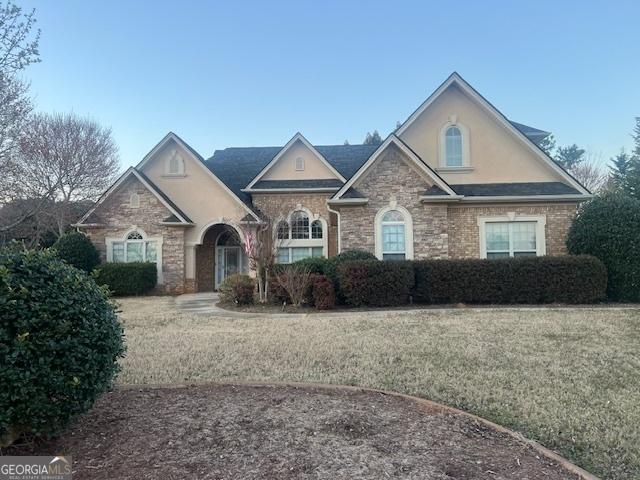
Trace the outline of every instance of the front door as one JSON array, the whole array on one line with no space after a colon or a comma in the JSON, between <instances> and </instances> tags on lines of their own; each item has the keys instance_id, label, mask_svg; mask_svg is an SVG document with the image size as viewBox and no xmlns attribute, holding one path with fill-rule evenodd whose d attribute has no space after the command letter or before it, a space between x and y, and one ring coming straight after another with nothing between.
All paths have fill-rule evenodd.
<instances>
[{"instance_id":1,"label":"front door","mask_svg":"<svg viewBox=\"0 0 640 480\"><path fill-rule=\"evenodd\" d=\"M241 269L241 248L237 246L217 246L216 265L216 290L224 280L224 279L231 275L240 273Z\"/></svg>"}]
</instances>

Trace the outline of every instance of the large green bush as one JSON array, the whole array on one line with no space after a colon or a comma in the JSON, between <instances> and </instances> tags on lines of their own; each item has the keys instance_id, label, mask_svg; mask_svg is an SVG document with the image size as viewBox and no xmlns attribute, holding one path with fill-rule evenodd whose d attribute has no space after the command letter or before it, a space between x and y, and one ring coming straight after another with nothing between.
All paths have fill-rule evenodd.
<instances>
[{"instance_id":1,"label":"large green bush","mask_svg":"<svg viewBox=\"0 0 640 480\"><path fill-rule=\"evenodd\" d=\"M91 277L60 260L51 252L4 249L0 251L0 444L8 444L20 434L35 435L51 435L65 428L76 415L86 412L100 395L109 389L118 370L117 359L123 355L123 331L117 319L114 306L108 298L107 292L98 286Z\"/></svg>"},{"instance_id":2,"label":"large green bush","mask_svg":"<svg viewBox=\"0 0 640 480\"><path fill-rule=\"evenodd\" d=\"M597 257L606 265L608 272L608 298L618 301L640 301L640 200L621 194L608 194L593 199L582 206L569 231L567 242L568 250L574 254L588 254Z\"/></svg>"},{"instance_id":3,"label":"large green bush","mask_svg":"<svg viewBox=\"0 0 640 480\"><path fill-rule=\"evenodd\" d=\"M153 289L157 283L157 269L155 263L145 262L133 262L129 263L106 263L97 268L94 272L94 276L98 284L107 286L114 296L119 296L144 295Z\"/></svg>"},{"instance_id":4,"label":"large green bush","mask_svg":"<svg viewBox=\"0 0 640 480\"><path fill-rule=\"evenodd\" d=\"M596 257L584 256L563 256L559 257L532 257L488 260L472 259L450 260L427 260L414 262L415 279L414 298L415 303L444 304L457 303L480 304L521 304L564 303L575 304L596 302L604 299L607 279L605 266Z\"/></svg>"},{"instance_id":5,"label":"large green bush","mask_svg":"<svg viewBox=\"0 0 640 480\"><path fill-rule=\"evenodd\" d=\"M407 304L414 284L414 276L412 263L408 261L385 261L361 260L359 261L348 261L338 267L338 280L341 292L347 304L354 306L393 306Z\"/></svg>"},{"instance_id":6,"label":"large green bush","mask_svg":"<svg viewBox=\"0 0 640 480\"><path fill-rule=\"evenodd\" d=\"M78 232L70 232L63 235L56 241L52 247L60 258L79 269L89 273L100 263L100 258L99 253L94 245L88 237L82 233Z\"/></svg>"},{"instance_id":7,"label":"large green bush","mask_svg":"<svg viewBox=\"0 0 640 480\"><path fill-rule=\"evenodd\" d=\"M235 274L229 276L223 280L218 290L220 295L220 299L222 303L240 305L253 304L256 285L255 280L247 275Z\"/></svg>"}]
</instances>

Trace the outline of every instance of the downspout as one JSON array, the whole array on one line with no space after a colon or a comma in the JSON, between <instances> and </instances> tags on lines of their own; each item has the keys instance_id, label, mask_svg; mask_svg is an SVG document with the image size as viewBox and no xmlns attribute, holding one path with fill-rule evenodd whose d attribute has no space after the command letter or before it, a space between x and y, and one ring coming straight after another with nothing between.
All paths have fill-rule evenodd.
<instances>
[{"instance_id":1,"label":"downspout","mask_svg":"<svg viewBox=\"0 0 640 480\"><path fill-rule=\"evenodd\" d=\"M328 201L327 204L327 208L330 213L332 213L336 214L337 220L337 239L338 249L337 253L340 254L341 252L341 218L340 213L338 210L334 210L330 207Z\"/></svg>"}]
</instances>

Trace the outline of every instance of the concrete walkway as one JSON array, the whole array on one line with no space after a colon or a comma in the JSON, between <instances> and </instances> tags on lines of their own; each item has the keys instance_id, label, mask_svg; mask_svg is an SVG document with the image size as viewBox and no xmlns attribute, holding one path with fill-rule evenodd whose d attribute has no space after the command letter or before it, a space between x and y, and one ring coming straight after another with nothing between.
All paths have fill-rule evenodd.
<instances>
[{"instance_id":1,"label":"concrete walkway","mask_svg":"<svg viewBox=\"0 0 640 480\"><path fill-rule=\"evenodd\" d=\"M216 304L219 302L219 296L217 292L200 292L202 293L186 294L180 295L175 298L176 307L180 312L194 314L212 315L219 314L227 315L232 312L219 308Z\"/></svg>"}]
</instances>

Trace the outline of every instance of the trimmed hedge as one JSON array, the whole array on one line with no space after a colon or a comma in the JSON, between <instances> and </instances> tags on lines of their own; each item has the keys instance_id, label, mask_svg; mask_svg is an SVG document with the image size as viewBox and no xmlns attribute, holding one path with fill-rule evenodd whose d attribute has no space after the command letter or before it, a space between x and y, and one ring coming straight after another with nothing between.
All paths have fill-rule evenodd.
<instances>
[{"instance_id":1,"label":"trimmed hedge","mask_svg":"<svg viewBox=\"0 0 640 480\"><path fill-rule=\"evenodd\" d=\"M8 445L20 435L48 436L60 432L78 415L88 411L99 396L110 388L114 377L119 370L117 360L124 354L123 331L106 290L99 287L91 277L62 261L52 251L18 251L13 248L0 250L0 445Z\"/></svg>"},{"instance_id":2,"label":"trimmed hedge","mask_svg":"<svg viewBox=\"0 0 640 480\"><path fill-rule=\"evenodd\" d=\"M623 194L607 194L583 204L570 229L567 240L567 246L570 253L592 255L600 259L606 266L608 273L608 296L611 300L640 302L640 200Z\"/></svg>"},{"instance_id":3,"label":"trimmed hedge","mask_svg":"<svg viewBox=\"0 0 640 480\"><path fill-rule=\"evenodd\" d=\"M392 261L384 262L376 260L365 260L363 261L348 261L338 267L338 280L340 291L347 304L354 306L396 306L408 303L411 292L414 285L414 274L412 262L406 261Z\"/></svg>"},{"instance_id":4,"label":"trimmed hedge","mask_svg":"<svg viewBox=\"0 0 640 480\"><path fill-rule=\"evenodd\" d=\"M123 296L142 295L147 293L153 289L157 283L157 269L155 263L145 262L133 262L129 263L106 263L97 268L94 272L94 276L98 284L107 286L114 296Z\"/></svg>"},{"instance_id":5,"label":"trimmed hedge","mask_svg":"<svg viewBox=\"0 0 640 480\"><path fill-rule=\"evenodd\" d=\"M458 260L430 260L413 262L415 275L414 301L418 303L439 304L463 303L474 304L529 304L562 303L576 304L597 302L605 298L607 279L606 269L603 263L594 257L588 256L562 256L560 257L533 257L487 260L470 259Z\"/></svg>"},{"instance_id":6,"label":"trimmed hedge","mask_svg":"<svg viewBox=\"0 0 640 480\"><path fill-rule=\"evenodd\" d=\"M95 246L85 234L78 232L70 232L61 236L54 244L52 248L60 258L77 268L86 272L90 273L94 268L100 264L100 256Z\"/></svg>"},{"instance_id":7,"label":"trimmed hedge","mask_svg":"<svg viewBox=\"0 0 640 480\"><path fill-rule=\"evenodd\" d=\"M335 289L332 281L323 275L315 275L313 278L312 294L314 307L318 310L326 310L335 308L336 300Z\"/></svg>"},{"instance_id":8,"label":"trimmed hedge","mask_svg":"<svg viewBox=\"0 0 640 480\"><path fill-rule=\"evenodd\" d=\"M237 274L233 274L224 279L219 288L220 298L221 302L231 304L244 305L253 303L256 284L254 279L247 275Z\"/></svg>"}]
</instances>

